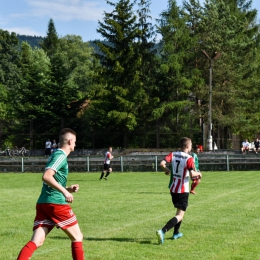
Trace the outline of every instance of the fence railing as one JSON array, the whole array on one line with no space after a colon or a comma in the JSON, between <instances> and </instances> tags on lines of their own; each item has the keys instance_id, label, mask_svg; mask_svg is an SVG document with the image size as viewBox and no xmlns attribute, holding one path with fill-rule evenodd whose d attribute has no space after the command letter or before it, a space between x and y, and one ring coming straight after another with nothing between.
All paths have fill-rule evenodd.
<instances>
[{"instance_id":1,"label":"fence railing","mask_svg":"<svg viewBox=\"0 0 260 260\"><path fill-rule=\"evenodd\" d=\"M200 170L203 171L218 171L251 170L260 170L260 154L246 154L248 155L236 154L233 155L199 154ZM157 156L145 155L139 155L135 156L122 156L115 158L111 161L111 166L115 172L145 172L149 171L154 172L161 171L159 166L160 162L164 157L164 155ZM2 157L0 160L0 172L43 172L48 158L30 157ZM77 157L69 156L68 158L69 168L70 172L101 172L103 169L103 164L104 158L100 156L87 156Z\"/></svg>"}]
</instances>

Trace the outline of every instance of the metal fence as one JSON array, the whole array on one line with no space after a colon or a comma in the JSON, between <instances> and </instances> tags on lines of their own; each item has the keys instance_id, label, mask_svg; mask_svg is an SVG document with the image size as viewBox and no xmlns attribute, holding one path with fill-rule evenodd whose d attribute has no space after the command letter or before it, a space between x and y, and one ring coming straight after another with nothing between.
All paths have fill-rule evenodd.
<instances>
[{"instance_id":1,"label":"metal fence","mask_svg":"<svg viewBox=\"0 0 260 260\"><path fill-rule=\"evenodd\" d=\"M200 154L199 157L201 171L232 171L260 170L260 154L250 154L246 155L238 154L227 155L209 154ZM159 166L160 162L164 157L164 155L157 156L145 155L138 155L136 156L121 156L113 159L111 166L114 172L154 172L161 171ZM0 172L27 172L42 173L44 169L48 158L26 157L2 157L0 160ZM85 156L79 157L69 156L68 158L69 168L70 172L101 172L103 169L103 156Z\"/></svg>"}]
</instances>

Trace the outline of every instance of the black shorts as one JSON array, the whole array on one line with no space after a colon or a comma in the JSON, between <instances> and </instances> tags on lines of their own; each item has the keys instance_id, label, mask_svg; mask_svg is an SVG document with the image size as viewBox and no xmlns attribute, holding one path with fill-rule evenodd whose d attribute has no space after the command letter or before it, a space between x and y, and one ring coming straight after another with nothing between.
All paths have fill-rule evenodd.
<instances>
[{"instance_id":1,"label":"black shorts","mask_svg":"<svg viewBox=\"0 0 260 260\"><path fill-rule=\"evenodd\" d=\"M186 210L188 206L188 203L189 193L171 193L172 198L172 202L175 208L180 209L183 211L187 211Z\"/></svg>"},{"instance_id":2,"label":"black shorts","mask_svg":"<svg viewBox=\"0 0 260 260\"><path fill-rule=\"evenodd\" d=\"M51 155L51 148L46 148L45 151L45 155Z\"/></svg>"},{"instance_id":3,"label":"black shorts","mask_svg":"<svg viewBox=\"0 0 260 260\"><path fill-rule=\"evenodd\" d=\"M109 170L110 166L110 164L104 164L104 170Z\"/></svg>"}]
</instances>

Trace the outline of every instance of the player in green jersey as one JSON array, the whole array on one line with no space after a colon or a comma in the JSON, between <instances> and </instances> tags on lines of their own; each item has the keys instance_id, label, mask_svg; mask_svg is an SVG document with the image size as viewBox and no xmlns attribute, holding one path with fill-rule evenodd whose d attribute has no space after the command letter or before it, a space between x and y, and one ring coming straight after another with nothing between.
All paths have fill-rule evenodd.
<instances>
[{"instance_id":1,"label":"player in green jersey","mask_svg":"<svg viewBox=\"0 0 260 260\"><path fill-rule=\"evenodd\" d=\"M198 148L196 148L195 152L191 154L194 160L195 170L198 172L200 172L199 167L199 163L198 154L200 153L200 149ZM195 189L196 186L200 183L201 179L196 177L195 177L191 179L193 180L192 181L190 193L195 194L196 194Z\"/></svg>"},{"instance_id":2,"label":"player in green jersey","mask_svg":"<svg viewBox=\"0 0 260 260\"><path fill-rule=\"evenodd\" d=\"M67 157L74 150L76 143L76 134L72 129L66 128L61 130L59 139L60 147L57 151L50 156L46 165L45 171L42 177L43 183L43 187L36 206L36 216L34 221L33 234L31 239L22 249L17 259L18 260L29 260L35 250L43 244L47 235L55 226L63 230L71 240L72 260L84 260L84 253L82 245L83 237L76 218L69 204L73 202L74 198L72 193L79 191L79 184L74 184L67 187L68 166Z\"/></svg>"}]
</instances>

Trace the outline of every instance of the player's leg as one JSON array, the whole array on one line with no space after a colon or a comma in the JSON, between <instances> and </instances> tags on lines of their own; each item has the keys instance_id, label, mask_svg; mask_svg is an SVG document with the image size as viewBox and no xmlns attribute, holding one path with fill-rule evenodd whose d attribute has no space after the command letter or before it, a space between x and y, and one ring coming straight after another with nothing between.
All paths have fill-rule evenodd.
<instances>
[{"instance_id":1,"label":"player's leg","mask_svg":"<svg viewBox=\"0 0 260 260\"><path fill-rule=\"evenodd\" d=\"M71 247L73 260L84 260L84 253L82 243L83 239L83 235L80 229L78 224L69 227L63 231L67 234L71 241Z\"/></svg>"},{"instance_id":2,"label":"player's leg","mask_svg":"<svg viewBox=\"0 0 260 260\"><path fill-rule=\"evenodd\" d=\"M31 257L35 250L43 244L46 237L49 232L51 231L55 224L48 216L45 212L43 208L47 204L37 204L36 207L36 215L34 220L34 224L33 231L34 231L33 235L31 239L22 249L17 259L20 260L27 260Z\"/></svg>"},{"instance_id":3,"label":"player's leg","mask_svg":"<svg viewBox=\"0 0 260 260\"><path fill-rule=\"evenodd\" d=\"M194 179L192 179L192 181L190 193L195 194L195 193L194 189L196 180Z\"/></svg>"},{"instance_id":4,"label":"player's leg","mask_svg":"<svg viewBox=\"0 0 260 260\"><path fill-rule=\"evenodd\" d=\"M171 238L176 239L180 238L184 235L179 231L180 229L180 228L182 221L180 221L174 226L174 230L173 237Z\"/></svg>"},{"instance_id":5,"label":"player's leg","mask_svg":"<svg viewBox=\"0 0 260 260\"><path fill-rule=\"evenodd\" d=\"M196 194L195 189L199 184L200 183L200 179L196 179L192 181L194 182L192 184L190 193L195 194Z\"/></svg>"},{"instance_id":6,"label":"player's leg","mask_svg":"<svg viewBox=\"0 0 260 260\"><path fill-rule=\"evenodd\" d=\"M102 180L105 174L106 173L107 173L108 168L109 168L107 164L104 164L103 169L102 173L101 171L101 175L99 179L100 180Z\"/></svg>"},{"instance_id":7,"label":"player's leg","mask_svg":"<svg viewBox=\"0 0 260 260\"><path fill-rule=\"evenodd\" d=\"M102 180L104 176L104 175L106 172L104 169L101 173L101 175L99 179L100 180Z\"/></svg>"},{"instance_id":8,"label":"player's leg","mask_svg":"<svg viewBox=\"0 0 260 260\"><path fill-rule=\"evenodd\" d=\"M56 224L59 227L67 234L71 241L71 248L72 252L73 260L83 260L84 258L84 253L82 244L83 236L79 227L77 219L71 208L69 204L61 205L56 205L52 204L54 208L53 213L52 211L53 216L52 219Z\"/></svg>"},{"instance_id":9,"label":"player's leg","mask_svg":"<svg viewBox=\"0 0 260 260\"><path fill-rule=\"evenodd\" d=\"M107 178L112 171L112 169L109 164L107 172L104 179L107 180Z\"/></svg>"},{"instance_id":10,"label":"player's leg","mask_svg":"<svg viewBox=\"0 0 260 260\"><path fill-rule=\"evenodd\" d=\"M173 237L171 238L176 239L180 238L184 235L180 232L180 227L183 219L184 217L185 211L181 210L182 209L177 209L176 216L175 216L178 220L178 222L174 227Z\"/></svg>"},{"instance_id":11,"label":"player's leg","mask_svg":"<svg viewBox=\"0 0 260 260\"><path fill-rule=\"evenodd\" d=\"M183 219L185 211L181 210L182 209L177 209L176 215L166 223L166 224L162 229L163 232L165 233L171 229L176 226L176 224L180 222Z\"/></svg>"},{"instance_id":12,"label":"player's leg","mask_svg":"<svg viewBox=\"0 0 260 260\"><path fill-rule=\"evenodd\" d=\"M45 227L38 227L34 232L32 237L30 241L24 246L20 252L19 256L18 256L17 260L29 260L31 256L32 256L34 252L38 247L42 246L46 237L49 232L49 229Z\"/></svg>"},{"instance_id":13,"label":"player's leg","mask_svg":"<svg viewBox=\"0 0 260 260\"><path fill-rule=\"evenodd\" d=\"M157 231L156 233L158 240L158 242L162 244L164 241L164 234L171 229L177 225L177 223L181 222L184 216L186 209L188 205L188 201L189 193L184 193L180 194L176 193L171 193L172 199L173 204L176 209L177 207L176 215L166 223L166 224L162 229Z\"/></svg>"}]
</instances>

